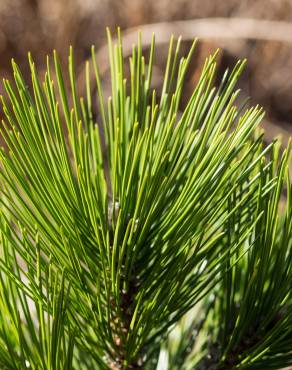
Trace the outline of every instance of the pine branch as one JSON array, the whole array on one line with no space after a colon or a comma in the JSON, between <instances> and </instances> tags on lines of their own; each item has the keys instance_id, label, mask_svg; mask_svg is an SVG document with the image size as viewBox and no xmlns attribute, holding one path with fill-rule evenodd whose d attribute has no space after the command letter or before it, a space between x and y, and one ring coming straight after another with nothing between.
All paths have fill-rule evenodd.
<instances>
[{"instance_id":1,"label":"pine branch","mask_svg":"<svg viewBox=\"0 0 292 370\"><path fill-rule=\"evenodd\" d=\"M197 84L185 108L180 112L184 81L195 47L195 41L187 56L180 59L180 38L177 42L171 37L161 95L151 88L155 43L153 36L148 63L143 56L141 34L129 60L129 77L125 65L120 32L115 45L108 31L112 91L111 95L106 101L93 47L91 61L86 64L86 98L80 97L76 87L74 56L71 47L69 58L69 73L70 89L66 88L60 63L57 54L47 60L47 70L44 81L40 81L33 59L29 54L32 88L28 88L16 63L12 62L15 83L4 80L5 95L2 100L5 117L1 133L6 143L0 154L1 208L1 297L0 316L9 318L0 327L0 363L7 369L112 369L154 369L158 362L159 348L175 325L195 307L207 307L217 329L206 320L202 320L197 331L207 333L192 364L198 364L206 352L206 338L213 343L220 343L219 366L235 351L236 359L231 366L243 366L280 355L278 362L289 363L289 352L284 350L289 343L288 313L269 329L280 308L289 308L288 288L291 239L291 186L288 171L289 148L278 166L277 144L263 147L263 136L257 128L263 116L263 109L236 107L238 93L235 86L246 61L239 61L230 72L226 72L219 87L214 86L217 52L206 60ZM178 358L170 360L176 366L187 366L191 346L195 340L190 329L178 352ZM265 335L242 355L236 349L251 328L261 331L262 325ZM284 178L287 184L287 209L285 219L280 221L277 208ZM277 338L278 330L288 327L284 336ZM91 86L91 68L95 76L95 87ZM213 305L208 304L211 295L218 297ZM254 302L254 308L248 309L247 300ZM246 304L237 305L241 296ZM255 326L256 317L264 318Z\"/></svg>"}]
</instances>

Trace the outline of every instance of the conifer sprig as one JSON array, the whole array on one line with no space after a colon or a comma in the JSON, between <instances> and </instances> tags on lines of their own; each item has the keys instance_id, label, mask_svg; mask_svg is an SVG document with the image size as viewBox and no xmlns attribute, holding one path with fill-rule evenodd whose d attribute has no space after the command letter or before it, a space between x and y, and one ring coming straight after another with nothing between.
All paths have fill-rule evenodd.
<instances>
[{"instance_id":1,"label":"conifer sprig","mask_svg":"<svg viewBox=\"0 0 292 370\"><path fill-rule=\"evenodd\" d=\"M15 83L4 80L6 93L2 100L5 117L1 130L7 148L1 150L1 200L0 363L3 369L155 369L158 362L159 349L171 330L191 309L206 306L211 294L219 297L208 311L218 326L212 335L212 340L221 340L223 349L218 364L223 364L250 327L257 331L256 315L261 314L267 327L280 307L289 308L289 257L291 253L291 187L288 171L288 149L279 166L275 144L263 147L263 134L257 129L264 112L258 107L247 109L237 108L236 101L239 91L234 88L246 61L239 61L230 73L225 74L219 87L214 86L217 53L207 58L196 86L181 114L181 97L187 70L195 48L195 41L187 56L180 59L180 42L171 37L162 90L159 99L151 84L155 45L154 36L147 63L143 55L141 34L129 60L129 77L126 71L120 32L116 44L108 31L109 57L112 88L111 97L105 97L93 47L91 61L86 63L85 98L78 96L72 47L69 56L69 71L70 91L66 89L62 69L56 52L48 61L44 81L40 81L33 58L29 55L32 89L28 88L16 63L12 62ZM271 347L276 331L253 348L248 347L239 364L257 363L258 358L265 359L289 344L285 336ZM287 208L285 220L280 221L277 208L284 178L287 184ZM241 298L254 301L254 308L236 304ZM181 350L174 362L183 366L179 358L187 361L187 351ZM284 329L289 316L285 318L279 329ZM287 363L288 350L280 358ZM200 326L208 333L205 319ZM265 310L266 304L274 305L273 309ZM196 341L190 337L188 347ZM95 79L90 79L92 69Z\"/></svg>"}]
</instances>

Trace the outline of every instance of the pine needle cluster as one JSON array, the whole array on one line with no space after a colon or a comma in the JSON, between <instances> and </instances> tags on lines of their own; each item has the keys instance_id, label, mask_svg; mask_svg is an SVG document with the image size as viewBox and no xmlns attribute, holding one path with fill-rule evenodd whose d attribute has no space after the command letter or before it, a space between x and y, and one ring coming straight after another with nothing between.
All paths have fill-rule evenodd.
<instances>
[{"instance_id":1,"label":"pine needle cluster","mask_svg":"<svg viewBox=\"0 0 292 370\"><path fill-rule=\"evenodd\" d=\"M158 94L151 85L155 47L154 36L146 61L140 35L128 63L124 59L120 32L115 44L108 31L109 55L112 89L110 97L105 96L94 49L91 60L86 65L86 85L84 98L77 92L73 50L68 57L70 89L66 89L62 70L57 54L48 59L45 77L42 82L30 54L31 89L24 79L17 64L13 61L14 82L4 80L5 94L2 98L4 117L0 132L5 144L0 153L1 212L0 219L0 368L4 370L94 370L141 369L176 370L279 369L292 364L292 189L289 168L291 148L283 149L277 140L267 146L259 126L263 116L262 108L239 105L236 84L246 61L239 61L230 72L225 73L220 84L216 86L216 53L206 59L196 86L183 110L181 101L186 73L195 49L196 41L186 57L180 58L180 42L171 38L162 89Z\"/></svg>"}]
</instances>

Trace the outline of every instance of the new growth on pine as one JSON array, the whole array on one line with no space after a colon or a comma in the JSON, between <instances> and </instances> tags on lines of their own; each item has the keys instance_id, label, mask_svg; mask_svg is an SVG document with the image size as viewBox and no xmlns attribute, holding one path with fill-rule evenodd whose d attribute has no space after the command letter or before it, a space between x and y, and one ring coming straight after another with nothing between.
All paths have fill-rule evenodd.
<instances>
[{"instance_id":1,"label":"new growth on pine","mask_svg":"<svg viewBox=\"0 0 292 370\"><path fill-rule=\"evenodd\" d=\"M259 107L248 107L240 102L236 85L246 61L240 61L224 75L220 84L216 86L216 52L206 59L195 87L185 107L181 102L187 71L195 50L196 40L185 57L180 54L181 39L171 38L162 89L158 92L151 86L155 49L155 36L145 58L141 34L129 60L124 57L120 30L115 41L108 30L111 96L106 97L93 47L91 60L86 63L84 98L77 92L73 52L70 48L68 73L70 88L66 87L64 75L56 52L48 59L44 81L40 79L33 57L29 55L31 81L25 81L17 64L12 60L14 81L3 80L5 94L1 97L4 117L1 127L1 136L5 144L0 152L0 241L0 370L116 370L120 369L173 370L280 369L292 364L292 226L291 147L283 148L278 139L268 145L259 126L265 112Z\"/></svg>"}]
</instances>

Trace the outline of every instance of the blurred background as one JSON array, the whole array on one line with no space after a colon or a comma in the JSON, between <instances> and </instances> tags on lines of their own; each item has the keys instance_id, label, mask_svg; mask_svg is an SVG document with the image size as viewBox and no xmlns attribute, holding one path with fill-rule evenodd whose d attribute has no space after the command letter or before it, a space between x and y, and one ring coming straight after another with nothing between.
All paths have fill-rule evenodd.
<instances>
[{"instance_id":1,"label":"blurred background","mask_svg":"<svg viewBox=\"0 0 292 370\"><path fill-rule=\"evenodd\" d=\"M109 26L113 31L119 25L126 36L125 41L125 49L129 48L138 28L145 31L145 49L149 40L149 31L155 30L159 46L154 74L155 85L159 86L163 77L163 70L167 52L165 42L171 32L177 35L181 34L185 41L183 45L186 51L193 37L199 36L200 42L187 81L185 100L195 82L204 58L218 47L223 49L219 57L219 71L221 75L227 66L232 66L238 58L248 58L248 65L242 77L240 86L243 90L243 96L251 96L252 103L258 103L263 106L267 113L264 124L266 128L268 141L280 133L286 143L292 132L292 0L228 0L222 1L206 0L52 0L0 0L0 77L11 77L11 57L16 59L29 82L29 74L27 60L27 51L31 52L41 74L45 67L47 54L56 48L64 65L67 59L69 45L73 45L75 51L77 74L82 82L85 61L90 53L90 45L95 44L105 84L108 80L108 65L105 46L106 40L105 27Z\"/></svg>"}]
</instances>

